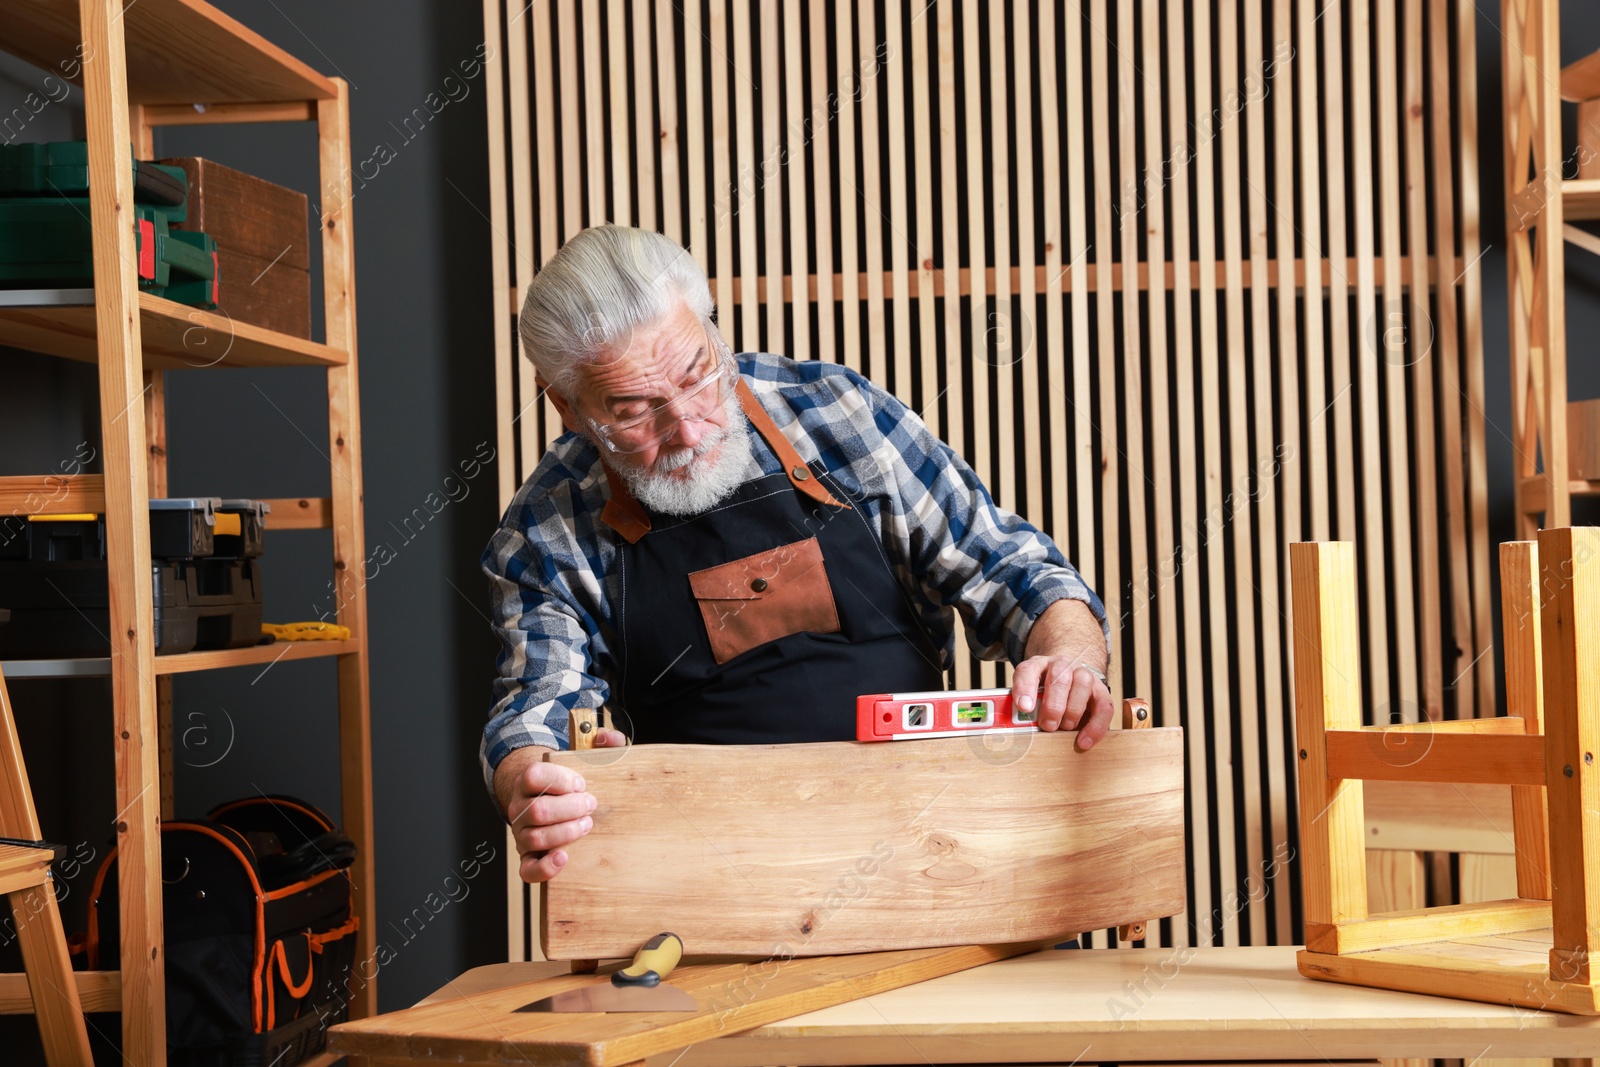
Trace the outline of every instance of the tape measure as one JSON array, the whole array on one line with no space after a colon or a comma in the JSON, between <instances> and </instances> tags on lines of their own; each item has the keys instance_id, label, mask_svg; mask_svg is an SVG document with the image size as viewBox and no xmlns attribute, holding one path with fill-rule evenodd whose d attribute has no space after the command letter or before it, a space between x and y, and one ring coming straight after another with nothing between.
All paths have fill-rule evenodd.
<instances>
[{"instance_id":1,"label":"tape measure","mask_svg":"<svg viewBox=\"0 0 1600 1067\"><path fill-rule=\"evenodd\" d=\"M978 731L1020 732L1036 730L1037 709L1025 713L1014 709L1010 689L973 690L864 695L857 698L857 740L863 742L958 736Z\"/></svg>"}]
</instances>

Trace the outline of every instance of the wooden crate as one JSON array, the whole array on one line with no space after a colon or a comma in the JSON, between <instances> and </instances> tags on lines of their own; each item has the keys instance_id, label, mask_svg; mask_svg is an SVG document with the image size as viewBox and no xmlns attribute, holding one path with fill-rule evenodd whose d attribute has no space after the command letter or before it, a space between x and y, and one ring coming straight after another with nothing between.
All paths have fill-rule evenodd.
<instances>
[{"instance_id":1,"label":"wooden crate","mask_svg":"<svg viewBox=\"0 0 1600 1067\"><path fill-rule=\"evenodd\" d=\"M203 158L173 158L161 162L183 168L189 183L188 220L174 228L203 231L218 242L219 306L231 319L307 339L311 337L311 320L308 221L308 196Z\"/></svg>"},{"instance_id":2,"label":"wooden crate","mask_svg":"<svg viewBox=\"0 0 1600 1067\"><path fill-rule=\"evenodd\" d=\"M1600 659L1593 644L1600 638L1600 528L1541 530L1538 542L1511 542L1500 547L1509 716L1501 718L1362 727L1355 616L1354 549L1349 543L1304 543L1291 546L1306 949L1297 958L1306 977L1586 1015L1600 1014L1600 979L1590 954L1600 943L1600 769L1593 760L1600 743ZM1368 906L1364 781L1510 786L1517 894L1506 899L1372 914Z\"/></svg>"}]
</instances>

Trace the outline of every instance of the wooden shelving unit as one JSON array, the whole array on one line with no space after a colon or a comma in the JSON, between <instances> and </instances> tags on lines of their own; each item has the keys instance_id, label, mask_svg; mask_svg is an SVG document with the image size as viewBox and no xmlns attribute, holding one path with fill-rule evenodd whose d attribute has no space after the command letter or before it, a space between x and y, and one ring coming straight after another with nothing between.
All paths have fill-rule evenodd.
<instances>
[{"instance_id":1,"label":"wooden shelving unit","mask_svg":"<svg viewBox=\"0 0 1600 1067\"><path fill-rule=\"evenodd\" d=\"M1508 293L1510 297L1510 351L1517 538L1530 539L1540 527L1557 528L1570 525L1572 498L1600 496L1600 481L1571 477L1565 302L1565 251L1568 243L1600 255L1600 236L1570 223L1600 219L1600 52L1561 68L1560 60L1559 4L1554 0L1502 0ZM1578 104L1578 146L1569 152L1562 146L1562 101Z\"/></svg>"},{"instance_id":2,"label":"wooden shelving unit","mask_svg":"<svg viewBox=\"0 0 1600 1067\"><path fill-rule=\"evenodd\" d=\"M357 959L371 958L374 909L368 661L364 590L358 586L339 603L337 621L351 630L350 640L156 657L153 651L148 499L166 495L165 371L192 368L318 366L327 372L332 496L274 502L272 529L332 529L334 573L342 573L365 558L350 196L347 180L350 153L347 84L317 72L200 0L35 0L9 6L0 27L0 48L53 72L74 74L83 86L91 173L95 287L92 293L0 299L0 344L98 364L104 476L0 478L0 501L9 513L104 512L112 577L111 654L104 664L112 680L122 939L120 972L78 972L85 1010L122 1012L123 1057L144 1067L166 1063L159 825L171 814L171 674L327 656L338 659L342 823L359 847L352 874L359 923ZM319 135L321 230L326 341L315 344L138 292L132 227L107 224L134 202L127 145L142 159L153 158L152 130L160 125L313 120ZM32 1010L25 977L0 974L0 1013ZM371 1015L377 1007L374 982L351 991L352 1016ZM46 661L40 672L91 673L93 661Z\"/></svg>"}]
</instances>

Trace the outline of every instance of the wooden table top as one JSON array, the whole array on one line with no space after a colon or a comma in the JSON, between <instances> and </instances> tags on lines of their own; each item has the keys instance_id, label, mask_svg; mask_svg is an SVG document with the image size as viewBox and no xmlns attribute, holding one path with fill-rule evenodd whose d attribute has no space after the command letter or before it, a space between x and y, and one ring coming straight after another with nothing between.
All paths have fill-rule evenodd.
<instances>
[{"instance_id":1,"label":"wooden table top","mask_svg":"<svg viewBox=\"0 0 1600 1067\"><path fill-rule=\"evenodd\" d=\"M762 1064L833 1064L1160 1061L1189 1063L1220 1060L1311 1061L1416 1057L1507 1058L1600 1056L1600 1019L1313 981L1297 974L1294 947L1233 948L1048 951L1005 960L793 1018L649 1060L654 1067L741 1067ZM564 966L552 964L503 964L471 970L429 999L435 1002L559 973Z\"/></svg>"}]
</instances>

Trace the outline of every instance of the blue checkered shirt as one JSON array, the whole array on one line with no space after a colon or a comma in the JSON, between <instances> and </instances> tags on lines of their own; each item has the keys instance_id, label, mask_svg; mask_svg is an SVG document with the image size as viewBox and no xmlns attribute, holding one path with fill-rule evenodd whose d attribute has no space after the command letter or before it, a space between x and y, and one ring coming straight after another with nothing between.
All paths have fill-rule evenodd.
<instances>
[{"instance_id":1,"label":"blue checkered shirt","mask_svg":"<svg viewBox=\"0 0 1600 1067\"><path fill-rule=\"evenodd\" d=\"M1032 623L1053 601L1081 599L1106 628L1105 608L1047 535L995 503L972 469L896 398L842 365L762 354L738 356L742 378L806 462L819 462L882 537L894 570L949 668L954 656L954 611L962 613L971 649L981 658L1021 661ZM479 754L487 784L507 752L530 744L565 749L570 710L601 707L620 677L616 608L619 592L616 557L623 540L600 520L609 492L597 448L570 431L556 440L511 503L481 560L491 588L495 632L501 643L492 707ZM746 479L780 471L779 461L752 430L752 456Z\"/></svg>"}]
</instances>

